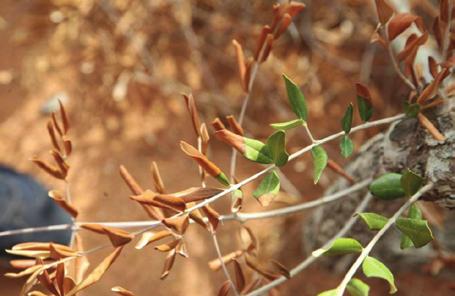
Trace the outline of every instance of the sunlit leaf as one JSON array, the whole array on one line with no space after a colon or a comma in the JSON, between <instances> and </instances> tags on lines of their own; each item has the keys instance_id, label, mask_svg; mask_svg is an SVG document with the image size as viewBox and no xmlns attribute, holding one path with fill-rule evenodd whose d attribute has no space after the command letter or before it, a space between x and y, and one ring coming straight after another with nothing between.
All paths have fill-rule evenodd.
<instances>
[{"instance_id":1,"label":"sunlit leaf","mask_svg":"<svg viewBox=\"0 0 455 296\"><path fill-rule=\"evenodd\" d=\"M307 121L308 112L305 98L302 92L298 86L291 80L285 75L283 75L287 92L288 98L292 109L297 116L299 118L305 121Z\"/></svg>"},{"instance_id":2,"label":"sunlit leaf","mask_svg":"<svg viewBox=\"0 0 455 296\"><path fill-rule=\"evenodd\" d=\"M322 255L329 256L337 255L341 255L353 253L357 253L361 252L363 248L361 244L356 240L351 238L347 238L341 237L343 238L338 238L334 240L330 247L325 248L321 248L317 250L316 250L311 254L315 257L318 257Z\"/></svg>"},{"instance_id":3,"label":"sunlit leaf","mask_svg":"<svg viewBox=\"0 0 455 296\"><path fill-rule=\"evenodd\" d=\"M278 175L275 171L272 171L264 178L256 189L253 193L254 198L259 198L264 195L275 195L279 192L280 186L280 179Z\"/></svg>"},{"instance_id":4,"label":"sunlit leaf","mask_svg":"<svg viewBox=\"0 0 455 296\"><path fill-rule=\"evenodd\" d=\"M407 218L398 218L395 224L398 229L404 234L410 238L413 244L417 249L424 246L433 240L433 235L431 230L426 220Z\"/></svg>"},{"instance_id":5,"label":"sunlit leaf","mask_svg":"<svg viewBox=\"0 0 455 296\"><path fill-rule=\"evenodd\" d=\"M271 127L278 130L288 130L293 128L298 127L303 125L305 121L299 118L300 119L297 119L285 122L278 123L274 123L270 124Z\"/></svg>"},{"instance_id":6,"label":"sunlit leaf","mask_svg":"<svg viewBox=\"0 0 455 296\"><path fill-rule=\"evenodd\" d=\"M388 221L388 218L385 217L381 215L374 213L359 213L360 218L365 222L370 230L381 230Z\"/></svg>"},{"instance_id":7,"label":"sunlit leaf","mask_svg":"<svg viewBox=\"0 0 455 296\"><path fill-rule=\"evenodd\" d=\"M370 192L376 197L385 200L391 200L403 197L405 193L401 185L401 174L395 173L386 173L373 181L369 187Z\"/></svg>"},{"instance_id":8,"label":"sunlit leaf","mask_svg":"<svg viewBox=\"0 0 455 296\"><path fill-rule=\"evenodd\" d=\"M341 140L340 143L340 147L341 153L344 158L348 158L352 153L354 149L354 145L352 141L349 137L348 135L344 135Z\"/></svg>"},{"instance_id":9,"label":"sunlit leaf","mask_svg":"<svg viewBox=\"0 0 455 296\"><path fill-rule=\"evenodd\" d=\"M279 130L272 134L267 140L267 147L272 157L274 163L278 166L282 166L287 163L289 155L286 150L285 136L285 132L281 130Z\"/></svg>"},{"instance_id":10,"label":"sunlit leaf","mask_svg":"<svg viewBox=\"0 0 455 296\"><path fill-rule=\"evenodd\" d=\"M364 259L364 260L362 264L362 269L365 276L369 277L373 277L380 278L386 280L389 284L390 286L389 293L392 294L398 291L395 285L394 278L394 277L392 273L387 266L386 266L380 261L372 257L368 256Z\"/></svg>"},{"instance_id":11,"label":"sunlit leaf","mask_svg":"<svg viewBox=\"0 0 455 296\"><path fill-rule=\"evenodd\" d=\"M268 164L273 163L273 159L267 145L266 145L260 141L254 139L246 138L245 136L244 140L245 146L245 150L244 155L247 159L260 163L264 164Z\"/></svg>"},{"instance_id":12,"label":"sunlit leaf","mask_svg":"<svg viewBox=\"0 0 455 296\"><path fill-rule=\"evenodd\" d=\"M322 146L316 146L312 148L312 153L314 169L313 179L315 184L318 182L327 164L328 158L328 156L326 152Z\"/></svg>"},{"instance_id":13,"label":"sunlit leaf","mask_svg":"<svg viewBox=\"0 0 455 296\"><path fill-rule=\"evenodd\" d=\"M365 283L359 279L355 278L354 278L350 280L346 288L351 296L368 296L369 294L370 287Z\"/></svg>"}]
</instances>

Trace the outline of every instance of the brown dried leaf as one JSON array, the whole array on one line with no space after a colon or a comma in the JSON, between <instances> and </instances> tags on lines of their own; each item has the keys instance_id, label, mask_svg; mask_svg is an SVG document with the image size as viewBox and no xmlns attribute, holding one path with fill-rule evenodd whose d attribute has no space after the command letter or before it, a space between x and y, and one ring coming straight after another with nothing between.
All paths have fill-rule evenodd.
<instances>
[{"instance_id":1,"label":"brown dried leaf","mask_svg":"<svg viewBox=\"0 0 455 296\"><path fill-rule=\"evenodd\" d=\"M443 70L439 72L434 80L422 91L420 95L417 99L416 102L420 104L421 104L432 97L436 94L438 89L442 82L447 76L450 73L448 68L444 68Z\"/></svg>"},{"instance_id":2,"label":"brown dried leaf","mask_svg":"<svg viewBox=\"0 0 455 296\"><path fill-rule=\"evenodd\" d=\"M426 116L421 113L419 113L418 116L419 121L422 125L422 126L426 128L430 134L434 137L435 140L440 141L445 141L445 136L439 132L439 131L431 122Z\"/></svg>"},{"instance_id":3,"label":"brown dried leaf","mask_svg":"<svg viewBox=\"0 0 455 296\"><path fill-rule=\"evenodd\" d=\"M78 256L75 260L75 278L76 282L80 282L84 277L86 272L89 268L90 264L86 256ZM75 238L75 242L76 250L80 253L84 251L83 245L83 241L81 237L78 233L76 233ZM65 292L66 292L72 289L74 287L71 287L71 288L67 290L65 288ZM65 279L65 287L69 287L68 286Z\"/></svg>"},{"instance_id":4,"label":"brown dried leaf","mask_svg":"<svg viewBox=\"0 0 455 296\"><path fill-rule=\"evenodd\" d=\"M110 227L104 227L104 231L105 233L109 238L113 246L116 247L122 246L129 243L134 237L135 236L121 229Z\"/></svg>"},{"instance_id":5,"label":"brown dried leaf","mask_svg":"<svg viewBox=\"0 0 455 296\"><path fill-rule=\"evenodd\" d=\"M344 178L350 183L353 184L354 182L354 181L353 177L348 174L340 165L333 160L331 159L329 159L327 163L327 166L336 173L343 177Z\"/></svg>"},{"instance_id":6,"label":"brown dried leaf","mask_svg":"<svg viewBox=\"0 0 455 296\"><path fill-rule=\"evenodd\" d=\"M187 258L189 257L186 245L182 238L176 248L176 252L180 255L185 258Z\"/></svg>"},{"instance_id":7,"label":"brown dried leaf","mask_svg":"<svg viewBox=\"0 0 455 296\"><path fill-rule=\"evenodd\" d=\"M418 17L412 14L408 13L402 13L396 15L392 17L388 25L388 37L390 41L394 40L394 39L409 27L410 25L418 20Z\"/></svg>"},{"instance_id":8,"label":"brown dried leaf","mask_svg":"<svg viewBox=\"0 0 455 296\"><path fill-rule=\"evenodd\" d=\"M150 244L154 242L170 236L173 234L167 230L161 230L163 231L153 232L147 232L143 233L140 239L137 243L135 247L137 249L141 249Z\"/></svg>"},{"instance_id":9,"label":"brown dried leaf","mask_svg":"<svg viewBox=\"0 0 455 296\"><path fill-rule=\"evenodd\" d=\"M173 196L178 197L183 199L185 203L193 202L198 201L204 200L213 196L223 191L224 190L216 188L200 187L192 187L185 190L173 193L172 194Z\"/></svg>"},{"instance_id":10,"label":"brown dried leaf","mask_svg":"<svg viewBox=\"0 0 455 296\"><path fill-rule=\"evenodd\" d=\"M202 147L202 153L207 156L208 146L210 138L207 128L206 124L204 123L202 123L200 129L201 133Z\"/></svg>"},{"instance_id":11,"label":"brown dried leaf","mask_svg":"<svg viewBox=\"0 0 455 296\"><path fill-rule=\"evenodd\" d=\"M277 39L284 33L291 23L292 22L292 18L290 14L286 13L285 13L282 18L281 20L280 27L275 31L274 38Z\"/></svg>"},{"instance_id":12,"label":"brown dried leaf","mask_svg":"<svg viewBox=\"0 0 455 296\"><path fill-rule=\"evenodd\" d=\"M187 155L191 157L209 174L213 177L217 177L221 172L221 169L212 162L204 155L196 149L196 148L184 141L180 141L180 147L183 152Z\"/></svg>"},{"instance_id":13,"label":"brown dried leaf","mask_svg":"<svg viewBox=\"0 0 455 296\"><path fill-rule=\"evenodd\" d=\"M175 260L176 254L175 248L168 253L168 254L166 258L162 273L160 279L165 279L168 275L173 266Z\"/></svg>"},{"instance_id":14,"label":"brown dried leaf","mask_svg":"<svg viewBox=\"0 0 455 296\"><path fill-rule=\"evenodd\" d=\"M49 296L44 293L39 291L38 291L32 291L28 293L27 292L27 296Z\"/></svg>"},{"instance_id":15,"label":"brown dried leaf","mask_svg":"<svg viewBox=\"0 0 455 296\"><path fill-rule=\"evenodd\" d=\"M36 264L36 260L30 259L17 259L15 260L10 260L9 263L12 268L19 269L26 269L31 267L35 265Z\"/></svg>"},{"instance_id":16,"label":"brown dried leaf","mask_svg":"<svg viewBox=\"0 0 455 296\"><path fill-rule=\"evenodd\" d=\"M408 38L404 49L397 55L397 59L400 61L405 60L408 64L412 65L414 62L415 57L420 46L424 45L428 39L429 35L428 36L428 32L423 33L420 37L417 37L417 35L413 34Z\"/></svg>"},{"instance_id":17,"label":"brown dried leaf","mask_svg":"<svg viewBox=\"0 0 455 296\"><path fill-rule=\"evenodd\" d=\"M167 206L169 208L174 209L181 212L185 210L186 209L186 205L184 200L180 197L175 196L170 194L157 194L154 198L154 200L160 204Z\"/></svg>"},{"instance_id":18,"label":"brown dried leaf","mask_svg":"<svg viewBox=\"0 0 455 296\"><path fill-rule=\"evenodd\" d=\"M258 249L259 243L258 245L258 241L253 232L250 228L244 225L243 224L240 230L240 239L242 243L243 248L249 252Z\"/></svg>"},{"instance_id":19,"label":"brown dried leaf","mask_svg":"<svg viewBox=\"0 0 455 296\"><path fill-rule=\"evenodd\" d=\"M50 254L50 258L57 260L64 258L71 257L76 257L78 254L78 252L74 250L69 250L61 248L60 248L58 244L55 244L51 243L49 248Z\"/></svg>"},{"instance_id":20,"label":"brown dried leaf","mask_svg":"<svg viewBox=\"0 0 455 296\"><path fill-rule=\"evenodd\" d=\"M219 223L219 217L220 217L219 213L214 210L210 205L205 205L207 206L202 207L202 210L207 217L211 226L212 226L212 230L214 231L216 230Z\"/></svg>"},{"instance_id":21,"label":"brown dried leaf","mask_svg":"<svg viewBox=\"0 0 455 296\"><path fill-rule=\"evenodd\" d=\"M95 267L85 279L80 282L72 289L65 296L70 296L74 295L80 291L94 284L99 281L104 274L114 262L120 254L123 249L123 245L122 247L118 247L109 255L96 267Z\"/></svg>"},{"instance_id":22,"label":"brown dried leaf","mask_svg":"<svg viewBox=\"0 0 455 296\"><path fill-rule=\"evenodd\" d=\"M273 273L263 266L256 257L246 254L245 259L247 266L254 270L266 278L270 280L274 280L278 278L280 276L278 275Z\"/></svg>"},{"instance_id":23,"label":"brown dried leaf","mask_svg":"<svg viewBox=\"0 0 455 296\"><path fill-rule=\"evenodd\" d=\"M64 283L63 287L64 291L64 295L68 295L66 294L73 289L76 285L74 281L71 277L65 277L64 279Z\"/></svg>"},{"instance_id":24,"label":"brown dried leaf","mask_svg":"<svg viewBox=\"0 0 455 296\"><path fill-rule=\"evenodd\" d=\"M241 292L242 295L250 292L258 286L259 286L262 281L262 278L256 278L256 279L246 285L244 289Z\"/></svg>"},{"instance_id":25,"label":"brown dried leaf","mask_svg":"<svg viewBox=\"0 0 455 296\"><path fill-rule=\"evenodd\" d=\"M423 216L430 224L434 225L440 229L444 229L444 210L440 207L437 204L428 202L419 201L418 200L417 205L421 210L423 214Z\"/></svg>"},{"instance_id":26,"label":"brown dried leaf","mask_svg":"<svg viewBox=\"0 0 455 296\"><path fill-rule=\"evenodd\" d=\"M272 268L273 272L275 272L282 275L288 279L292 278L291 277L290 271L283 265L279 262L275 260L270 260L270 264Z\"/></svg>"},{"instance_id":27,"label":"brown dried leaf","mask_svg":"<svg viewBox=\"0 0 455 296\"><path fill-rule=\"evenodd\" d=\"M202 215L200 214L199 210L195 210L189 213L190 218L202 227L205 228L207 228L207 225L204 220Z\"/></svg>"},{"instance_id":28,"label":"brown dried leaf","mask_svg":"<svg viewBox=\"0 0 455 296\"><path fill-rule=\"evenodd\" d=\"M66 114L65 109L61 101L59 99L60 110L61 120L62 118L63 130L64 134L66 135L70 127L68 118Z\"/></svg>"},{"instance_id":29,"label":"brown dried leaf","mask_svg":"<svg viewBox=\"0 0 455 296\"><path fill-rule=\"evenodd\" d=\"M143 191L143 189L141 187L132 176L128 171L122 164L120 167L120 174L124 181L128 186L133 194L140 195Z\"/></svg>"},{"instance_id":30,"label":"brown dried leaf","mask_svg":"<svg viewBox=\"0 0 455 296\"><path fill-rule=\"evenodd\" d=\"M233 132L237 134L242 136L244 135L244 131L240 124L237 121L233 115L228 115L227 117L226 115L227 122L228 120L229 127Z\"/></svg>"},{"instance_id":31,"label":"brown dried leaf","mask_svg":"<svg viewBox=\"0 0 455 296\"><path fill-rule=\"evenodd\" d=\"M439 71L438 70L438 66L436 61L432 56L428 56L428 64L430 72L434 79L437 75Z\"/></svg>"},{"instance_id":32,"label":"brown dried leaf","mask_svg":"<svg viewBox=\"0 0 455 296\"><path fill-rule=\"evenodd\" d=\"M225 265L233 261L243 255L244 252L240 250L236 250L238 251L235 251L225 255L221 258L222 260L222 262L221 262L219 258L214 259L209 262L208 264L210 269L214 271L216 271L220 269L222 264L221 263L223 262Z\"/></svg>"},{"instance_id":33,"label":"brown dried leaf","mask_svg":"<svg viewBox=\"0 0 455 296\"><path fill-rule=\"evenodd\" d=\"M64 295L65 290L64 289L65 271L65 264L62 262L57 265L55 277L55 284L60 292L61 295Z\"/></svg>"},{"instance_id":34,"label":"brown dried leaf","mask_svg":"<svg viewBox=\"0 0 455 296\"><path fill-rule=\"evenodd\" d=\"M52 198L56 204L57 204L62 208L69 214L73 217L75 218L78 216L78 212L76 208L66 201L66 200L60 192L56 190L50 190L48 194L50 198Z\"/></svg>"},{"instance_id":35,"label":"brown dried leaf","mask_svg":"<svg viewBox=\"0 0 455 296\"><path fill-rule=\"evenodd\" d=\"M63 142L65 153L68 157L71 154L72 150L72 144L71 140L65 137L63 138Z\"/></svg>"},{"instance_id":36,"label":"brown dried leaf","mask_svg":"<svg viewBox=\"0 0 455 296\"><path fill-rule=\"evenodd\" d=\"M60 144L59 146L58 141L54 131L53 123L52 121L48 121L47 126L47 128L51 142L53 146L57 151L61 151Z\"/></svg>"},{"instance_id":37,"label":"brown dried leaf","mask_svg":"<svg viewBox=\"0 0 455 296\"><path fill-rule=\"evenodd\" d=\"M226 128L220 119L218 117L214 119L211 124L213 128L214 128L216 132L217 131L221 130L226 129Z\"/></svg>"},{"instance_id":38,"label":"brown dried leaf","mask_svg":"<svg viewBox=\"0 0 455 296\"><path fill-rule=\"evenodd\" d=\"M180 234L184 234L186 231L189 225L189 219L188 215L182 215L182 216L167 218L162 221L164 225L176 231Z\"/></svg>"},{"instance_id":39,"label":"brown dried leaf","mask_svg":"<svg viewBox=\"0 0 455 296\"><path fill-rule=\"evenodd\" d=\"M236 286L238 291L241 291L245 288L246 282L245 276L240 264L239 263L237 260L233 260L232 262L234 266L236 282Z\"/></svg>"},{"instance_id":40,"label":"brown dried leaf","mask_svg":"<svg viewBox=\"0 0 455 296\"><path fill-rule=\"evenodd\" d=\"M245 146L243 137L232 132L226 129L220 129L222 130L217 130L215 133L215 137L219 140L231 146L237 150L242 154L244 154L245 150Z\"/></svg>"},{"instance_id":41,"label":"brown dried leaf","mask_svg":"<svg viewBox=\"0 0 455 296\"><path fill-rule=\"evenodd\" d=\"M31 161L35 163L37 166L50 175L58 179L65 180L66 176L66 175L62 173L59 169L41 160L36 157L32 158Z\"/></svg>"},{"instance_id":42,"label":"brown dried leaf","mask_svg":"<svg viewBox=\"0 0 455 296\"><path fill-rule=\"evenodd\" d=\"M449 8L449 0L440 0L439 15L440 19L444 22L447 23L449 20L450 9Z\"/></svg>"},{"instance_id":43,"label":"brown dried leaf","mask_svg":"<svg viewBox=\"0 0 455 296\"><path fill-rule=\"evenodd\" d=\"M176 249L176 248L180 241L180 239L174 239L174 240L168 243L162 244L154 247L155 249L156 250L162 252L168 252L172 250Z\"/></svg>"},{"instance_id":44,"label":"brown dried leaf","mask_svg":"<svg viewBox=\"0 0 455 296\"><path fill-rule=\"evenodd\" d=\"M199 116L195 102L194 98L192 94L188 94L190 95L183 95L184 98L187 106L188 111L192 120L193 127L197 136L201 136L200 133L199 128L201 124Z\"/></svg>"},{"instance_id":45,"label":"brown dried leaf","mask_svg":"<svg viewBox=\"0 0 455 296\"><path fill-rule=\"evenodd\" d=\"M262 27L261 33L258 39L256 50L254 56L254 60L258 62L259 56L264 46L264 44L268 35L272 33L272 29L270 26L266 25Z\"/></svg>"},{"instance_id":46,"label":"brown dried leaf","mask_svg":"<svg viewBox=\"0 0 455 296\"><path fill-rule=\"evenodd\" d=\"M393 15L394 11L392 7L390 5L386 0L375 0L376 8L379 21L382 25L385 25L391 17Z\"/></svg>"},{"instance_id":47,"label":"brown dried leaf","mask_svg":"<svg viewBox=\"0 0 455 296\"><path fill-rule=\"evenodd\" d=\"M433 32L433 34L436 40L439 47L440 48L442 47L443 41L443 30L441 26L441 22L439 17L436 17L433 23L433 28L432 26Z\"/></svg>"},{"instance_id":48,"label":"brown dried leaf","mask_svg":"<svg viewBox=\"0 0 455 296\"><path fill-rule=\"evenodd\" d=\"M57 120L56 116L54 112L51 113L51 118L53 125L55 129L61 137L62 136L63 136L62 128L60 126Z\"/></svg>"},{"instance_id":49,"label":"brown dried leaf","mask_svg":"<svg viewBox=\"0 0 455 296\"><path fill-rule=\"evenodd\" d=\"M37 276L38 281L48 290L51 294L59 296L60 294L57 290L56 286L54 286L54 284L49 276L49 274L47 270L45 269L44 271Z\"/></svg>"},{"instance_id":50,"label":"brown dried leaf","mask_svg":"<svg viewBox=\"0 0 455 296\"><path fill-rule=\"evenodd\" d=\"M247 85L245 81L246 65L245 60L243 49L241 45L237 40L233 39L232 42L235 48L238 66L239 68L239 73L241 82L244 89L246 92L246 85Z\"/></svg>"},{"instance_id":51,"label":"brown dried leaf","mask_svg":"<svg viewBox=\"0 0 455 296\"><path fill-rule=\"evenodd\" d=\"M265 62L269 55L272 49L273 45L274 38L273 34L268 34L266 38L264 50L260 56L260 63Z\"/></svg>"},{"instance_id":52,"label":"brown dried leaf","mask_svg":"<svg viewBox=\"0 0 455 296\"><path fill-rule=\"evenodd\" d=\"M229 293L231 289L231 284L229 280L226 280L222 285L219 290L217 295L220 296L225 296L229 295Z\"/></svg>"},{"instance_id":53,"label":"brown dried leaf","mask_svg":"<svg viewBox=\"0 0 455 296\"><path fill-rule=\"evenodd\" d=\"M34 273L38 270L41 269L42 265L37 265L33 265L17 273L13 273L9 272L10 273L5 273L4 276L10 278L18 278L26 276ZM35 264L36 260L33 260L34 264Z\"/></svg>"},{"instance_id":54,"label":"brown dried leaf","mask_svg":"<svg viewBox=\"0 0 455 296\"><path fill-rule=\"evenodd\" d=\"M157 163L154 161L153 160L151 168L155 189L157 192L162 194L165 193L165 187L161 177Z\"/></svg>"},{"instance_id":55,"label":"brown dried leaf","mask_svg":"<svg viewBox=\"0 0 455 296\"><path fill-rule=\"evenodd\" d=\"M125 289L125 288L118 286L116 286L110 289L112 290L110 291L114 292L119 295L124 296L135 296L133 295L135 294L130 291Z\"/></svg>"}]
</instances>

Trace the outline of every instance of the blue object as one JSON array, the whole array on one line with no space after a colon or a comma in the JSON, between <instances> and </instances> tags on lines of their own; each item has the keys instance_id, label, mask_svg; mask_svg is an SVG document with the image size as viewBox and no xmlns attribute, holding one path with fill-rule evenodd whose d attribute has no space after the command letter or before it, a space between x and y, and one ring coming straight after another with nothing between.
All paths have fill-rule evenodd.
<instances>
[{"instance_id":1,"label":"blue object","mask_svg":"<svg viewBox=\"0 0 455 296\"><path fill-rule=\"evenodd\" d=\"M65 224L72 223L71 217L48 197L48 192L45 187L27 175L19 173L10 168L0 165L0 232L3 231L23 228L45 226L56 224ZM6 254L4 250L10 248L16 244L24 242L53 242L63 244L69 244L71 237L71 229L58 231L33 233L0 237L0 257L5 257Z\"/></svg>"}]
</instances>

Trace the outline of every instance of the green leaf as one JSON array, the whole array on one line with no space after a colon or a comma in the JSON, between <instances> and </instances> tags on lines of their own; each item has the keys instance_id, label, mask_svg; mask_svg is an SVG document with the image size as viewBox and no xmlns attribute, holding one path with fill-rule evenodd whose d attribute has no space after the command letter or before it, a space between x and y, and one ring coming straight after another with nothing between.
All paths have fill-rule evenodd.
<instances>
[{"instance_id":1,"label":"green leaf","mask_svg":"<svg viewBox=\"0 0 455 296\"><path fill-rule=\"evenodd\" d=\"M338 291L338 289L332 289L330 290L324 291L318 294L317 296L336 296Z\"/></svg>"},{"instance_id":2,"label":"green leaf","mask_svg":"<svg viewBox=\"0 0 455 296\"><path fill-rule=\"evenodd\" d=\"M393 274L392 273L387 266L386 266L380 261L379 260L369 256L367 256L364 260L362 264L363 273L368 277L373 277L380 278L385 280L389 283L390 287L389 293L392 294L398 291L395 285L394 278Z\"/></svg>"},{"instance_id":3,"label":"green leaf","mask_svg":"<svg viewBox=\"0 0 455 296\"><path fill-rule=\"evenodd\" d=\"M335 240L333 242L328 248L321 248L316 250L311 254L315 257L318 257L322 255L328 256L348 254L351 253L356 253L361 252L363 248L361 244L356 240L351 238L347 238L341 237L343 238L338 238Z\"/></svg>"},{"instance_id":4,"label":"green leaf","mask_svg":"<svg viewBox=\"0 0 455 296\"><path fill-rule=\"evenodd\" d=\"M341 153L344 158L347 158L352 154L354 147L352 140L350 139L348 135L344 135L341 140L340 145Z\"/></svg>"},{"instance_id":5,"label":"green leaf","mask_svg":"<svg viewBox=\"0 0 455 296\"><path fill-rule=\"evenodd\" d=\"M355 278L354 278L350 280L347 286L347 289L350 295L353 296L368 296L369 294L370 287L365 283L359 279Z\"/></svg>"},{"instance_id":6,"label":"green leaf","mask_svg":"<svg viewBox=\"0 0 455 296\"><path fill-rule=\"evenodd\" d=\"M360 213L358 214L361 218L367 225L370 230L381 230L388 221L388 218L385 217L381 215L374 213L370 213L366 212L368 213Z\"/></svg>"},{"instance_id":7,"label":"green leaf","mask_svg":"<svg viewBox=\"0 0 455 296\"><path fill-rule=\"evenodd\" d=\"M401 178L401 185L405 193L405 195L409 197L415 194L421 187L423 183L423 179L412 171L408 169L406 169Z\"/></svg>"},{"instance_id":8,"label":"green leaf","mask_svg":"<svg viewBox=\"0 0 455 296\"><path fill-rule=\"evenodd\" d=\"M273 162L278 166L282 166L287 163L289 155L286 151L285 138L285 132L281 130L279 130L272 134L267 140L267 147L272 157Z\"/></svg>"},{"instance_id":9,"label":"green leaf","mask_svg":"<svg viewBox=\"0 0 455 296\"><path fill-rule=\"evenodd\" d=\"M398 229L404 234L409 237L415 247L419 248L424 246L433 240L433 235L431 230L426 220L409 218L398 218L395 224Z\"/></svg>"},{"instance_id":10,"label":"green leaf","mask_svg":"<svg viewBox=\"0 0 455 296\"><path fill-rule=\"evenodd\" d=\"M288 98L290 102L291 106L292 109L297 116L299 118L305 121L307 121L307 117L308 113L305 98L299 87L285 75L283 75L287 92Z\"/></svg>"},{"instance_id":11,"label":"green leaf","mask_svg":"<svg viewBox=\"0 0 455 296\"><path fill-rule=\"evenodd\" d=\"M321 146L316 146L312 148L312 153L314 168L314 174L313 176L314 180L314 184L316 184L319 180L327 164L328 158L327 154L323 147Z\"/></svg>"},{"instance_id":12,"label":"green leaf","mask_svg":"<svg viewBox=\"0 0 455 296\"><path fill-rule=\"evenodd\" d=\"M248 159L258 163L267 164L273 163L273 161L272 157L268 148L265 144L260 141L253 139L245 137L244 136L245 149L244 156Z\"/></svg>"},{"instance_id":13,"label":"green leaf","mask_svg":"<svg viewBox=\"0 0 455 296\"><path fill-rule=\"evenodd\" d=\"M411 205L408 211L408 218L417 219L422 219L422 213L415 203ZM400 248L402 249L406 249L414 246L411 239L406 235L402 233L401 237Z\"/></svg>"},{"instance_id":14,"label":"green leaf","mask_svg":"<svg viewBox=\"0 0 455 296\"><path fill-rule=\"evenodd\" d=\"M359 114L362 120L362 121L367 122L371 117L373 113L373 110L371 102L366 98L358 95L357 98L357 102Z\"/></svg>"},{"instance_id":15,"label":"green leaf","mask_svg":"<svg viewBox=\"0 0 455 296\"><path fill-rule=\"evenodd\" d=\"M279 192L280 186L280 180L278 174L274 171L273 171L267 175L261 182L254 192L253 193L254 198L258 198L264 195L269 194L275 195Z\"/></svg>"},{"instance_id":16,"label":"green leaf","mask_svg":"<svg viewBox=\"0 0 455 296\"><path fill-rule=\"evenodd\" d=\"M388 173L381 176L375 180L370 184L369 189L372 194L378 198L385 200L391 200L403 197L405 193L401 185L401 174L393 173Z\"/></svg>"},{"instance_id":17,"label":"green leaf","mask_svg":"<svg viewBox=\"0 0 455 296\"><path fill-rule=\"evenodd\" d=\"M350 103L343 117L341 122L343 130L348 135L351 129L353 116L353 107L352 103Z\"/></svg>"},{"instance_id":18,"label":"green leaf","mask_svg":"<svg viewBox=\"0 0 455 296\"><path fill-rule=\"evenodd\" d=\"M420 106L418 103L414 103L410 104L410 103L406 101L404 104L404 112L407 117L417 117L417 116L420 111Z\"/></svg>"},{"instance_id":19,"label":"green leaf","mask_svg":"<svg viewBox=\"0 0 455 296\"><path fill-rule=\"evenodd\" d=\"M274 123L270 124L271 127L278 130L288 130L293 128L298 127L303 125L305 121L303 119L299 118L299 119L292 120L290 121L278 123Z\"/></svg>"}]
</instances>

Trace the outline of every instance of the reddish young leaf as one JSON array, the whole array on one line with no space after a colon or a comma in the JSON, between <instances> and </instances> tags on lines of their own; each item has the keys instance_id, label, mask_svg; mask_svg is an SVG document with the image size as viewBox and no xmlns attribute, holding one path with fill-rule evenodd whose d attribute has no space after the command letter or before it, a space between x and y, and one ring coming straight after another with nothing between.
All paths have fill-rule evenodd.
<instances>
[{"instance_id":1,"label":"reddish young leaf","mask_svg":"<svg viewBox=\"0 0 455 296\"><path fill-rule=\"evenodd\" d=\"M428 64L430 72L434 79L437 75L439 71L438 70L438 66L436 61L432 56L428 56Z\"/></svg>"},{"instance_id":2,"label":"reddish young leaf","mask_svg":"<svg viewBox=\"0 0 455 296\"><path fill-rule=\"evenodd\" d=\"M48 131L51 142L53 146L57 151L61 151L60 144L59 146L58 141L57 139L54 130L53 123L52 121L48 121L47 126Z\"/></svg>"},{"instance_id":3,"label":"reddish young leaf","mask_svg":"<svg viewBox=\"0 0 455 296\"><path fill-rule=\"evenodd\" d=\"M56 167L49 164L35 157L30 160L35 163L37 166L50 175L58 179L65 180L66 176L65 174L60 171L60 169L56 168Z\"/></svg>"},{"instance_id":4,"label":"reddish young leaf","mask_svg":"<svg viewBox=\"0 0 455 296\"><path fill-rule=\"evenodd\" d=\"M396 15L392 17L388 25L388 37L391 42L393 40L404 31L413 23L417 21L418 17L409 13L402 13Z\"/></svg>"},{"instance_id":5,"label":"reddish young leaf","mask_svg":"<svg viewBox=\"0 0 455 296\"><path fill-rule=\"evenodd\" d=\"M229 295L229 293L231 289L231 284L229 280L226 280L222 285L219 290L217 295L220 296L225 296Z\"/></svg>"},{"instance_id":6,"label":"reddish young leaf","mask_svg":"<svg viewBox=\"0 0 455 296\"><path fill-rule=\"evenodd\" d=\"M188 111L192 120L193 127L197 136L200 136L200 132L199 129L200 125L201 125L199 116L195 102L194 98L192 94L188 94L190 95L183 95L184 98L187 106Z\"/></svg>"},{"instance_id":7,"label":"reddish young leaf","mask_svg":"<svg viewBox=\"0 0 455 296\"><path fill-rule=\"evenodd\" d=\"M66 113L65 109L61 101L59 99L60 113L61 117L63 126L63 133L66 135L70 127L69 121L67 116Z\"/></svg>"},{"instance_id":8,"label":"reddish young leaf","mask_svg":"<svg viewBox=\"0 0 455 296\"><path fill-rule=\"evenodd\" d=\"M187 155L193 158L207 173L216 178L220 173L222 173L221 169L212 162L204 155L196 149L196 148L184 141L180 141L180 147L183 152Z\"/></svg>"},{"instance_id":9,"label":"reddish young leaf","mask_svg":"<svg viewBox=\"0 0 455 296\"><path fill-rule=\"evenodd\" d=\"M218 117L214 119L211 124L213 128L214 128L216 132L217 131L221 130L226 129L226 128L220 119Z\"/></svg>"},{"instance_id":10,"label":"reddish young leaf","mask_svg":"<svg viewBox=\"0 0 455 296\"><path fill-rule=\"evenodd\" d=\"M385 25L392 16L394 12L393 8L390 5L386 0L375 0L376 8L379 21L382 25Z\"/></svg>"},{"instance_id":11,"label":"reddish young leaf","mask_svg":"<svg viewBox=\"0 0 455 296\"><path fill-rule=\"evenodd\" d=\"M272 33L272 29L268 25L264 25L261 31L261 33L258 39L257 45L254 56L254 60L257 61L258 61L259 57L260 54L263 49L267 36Z\"/></svg>"},{"instance_id":12,"label":"reddish young leaf","mask_svg":"<svg viewBox=\"0 0 455 296\"><path fill-rule=\"evenodd\" d=\"M246 282L244 273L238 261L234 259L232 262L233 262L234 270L235 270L236 286L238 291L241 291L245 288Z\"/></svg>"},{"instance_id":13,"label":"reddish young leaf","mask_svg":"<svg viewBox=\"0 0 455 296\"><path fill-rule=\"evenodd\" d=\"M244 154L245 150L245 146L244 139L243 137L232 132L226 129L222 129L215 132L215 136L221 141L231 146L237 150L242 154Z\"/></svg>"},{"instance_id":14,"label":"reddish young leaf","mask_svg":"<svg viewBox=\"0 0 455 296\"><path fill-rule=\"evenodd\" d=\"M281 20L280 27L276 30L274 35L274 39L278 39L286 30L288 28L292 21L292 18L290 14L286 13L285 13L282 18Z\"/></svg>"},{"instance_id":15,"label":"reddish young leaf","mask_svg":"<svg viewBox=\"0 0 455 296\"><path fill-rule=\"evenodd\" d=\"M237 121L233 115L230 115L226 116L227 121L229 125L229 128L235 133L242 136L244 135L244 131L240 124Z\"/></svg>"}]
</instances>

